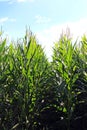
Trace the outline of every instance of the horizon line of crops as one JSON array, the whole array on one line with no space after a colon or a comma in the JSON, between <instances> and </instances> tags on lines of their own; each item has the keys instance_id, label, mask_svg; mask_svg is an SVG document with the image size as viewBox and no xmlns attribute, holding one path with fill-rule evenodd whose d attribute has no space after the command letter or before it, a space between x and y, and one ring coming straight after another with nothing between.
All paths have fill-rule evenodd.
<instances>
[{"instance_id":1,"label":"horizon line of crops","mask_svg":"<svg viewBox=\"0 0 87 130\"><path fill-rule=\"evenodd\" d=\"M52 60L51 62L48 60L42 47L38 43L34 35L30 32L26 32L24 37L21 41L17 41L17 43L13 43L7 44L7 40L0 35L0 129L5 130L61 130L78 130L76 129L87 130L87 39L85 35L82 38L80 42L79 40L80 46L79 48L76 40L75 45L70 38L65 35L60 37L59 41L54 44ZM83 123L78 123L82 121ZM80 127L79 129L79 125L81 125Z\"/></svg>"}]
</instances>

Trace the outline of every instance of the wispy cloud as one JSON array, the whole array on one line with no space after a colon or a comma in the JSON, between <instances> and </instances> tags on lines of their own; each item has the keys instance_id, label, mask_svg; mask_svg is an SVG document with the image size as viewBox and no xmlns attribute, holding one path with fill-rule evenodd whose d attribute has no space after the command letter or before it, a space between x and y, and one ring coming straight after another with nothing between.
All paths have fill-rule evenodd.
<instances>
[{"instance_id":1,"label":"wispy cloud","mask_svg":"<svg viewBox=\"0 0 87 130\"><path fill-rule=\"evenodd\" d=\"M0 23L2 24L6 22L16 22L16 19L15 18L3 17L4 18L0 18Z\"/></svg>"},{"instance_id":2,"label":"wispy cloud","mask_svg":"<svg viewBox=\"0 0 87 130\"><path fill-rule=\"evenodd\" d=\"M50 18L43 16L38 15L36 16L35 17L36 23L40 24L47 23L48 23L52 20Z\"/></svg>"},{"instance_id":3,"label":"wispy cloud","mask_svg":"<svg viewBox=\"0 0 87 130\"><path fill-rule=\"evenodd\" d=\"M0 2L7 2L8 4L12 4L16 2L18 3L29 2L34 2L36 0L0 0Z\"/></svg>"},{"instance_id":4,"label":"wispy cloud","mask_svg":"<svg viewBox=\"0 0 87 130\"><path fill-rule=\"evenodd\" d=\"M8 17L3 17L5 18L0 18L0 23L4 23L4 22L8 21Z\"/></svg>"},{"instance_id":5,"label":"wispy cloud","mask_svg":"<svg viewBox=\"0 0 87 130\"><path fill-rule=\"evenodd\" d=\"M34 0L10 0L8 1L10 5L11 4L12 4L16 2L19 3L30 2L34 2Z\"/></svg>"},{"instance_id":6,"label":"wispy cloud","mask_svg":"<svg viewBox=\"0 0 87 130\"><path fill-rule=\"evenodd\" d=\"M16 22L16 19L14 18L9 18L8 21L11 22Z\"/></svg>"},{"instance_id":7,"label":"wispy cloud","mask_svg":"<svg viewBox=\"0 0 87 130\"><path fill-rule=\"evenodd\" d=\"M10 0L0 0L0 2L8 2L12 0Z\"/></svg>"},{"instance_id":8,"label":"wispy cloud","mask_svg":"<svg viewBox=\"0 0 87 130\"><path fill-rule=\"evenodd\" d=\"M35 0L17 0L17 2L33 2Z\"/></svg>"}]
</instances>

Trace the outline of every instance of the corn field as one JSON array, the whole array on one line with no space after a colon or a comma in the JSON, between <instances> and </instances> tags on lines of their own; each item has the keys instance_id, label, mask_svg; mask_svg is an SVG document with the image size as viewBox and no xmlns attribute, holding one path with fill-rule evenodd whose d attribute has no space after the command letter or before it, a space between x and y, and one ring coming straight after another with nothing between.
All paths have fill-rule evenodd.
<instances>
[{"instance_id":1,"label":"corn field","mask_svg":"<svg viewBox=\"0 0 87 130\"><path fill-rule=\"evenodd\" d=\"M71 39L70 39L65 36L61 37L58 42L55 43L53 49L52 61L50 62L47 58L42 47L38 43L34 35L31 33L28 34L26 33L23 39L16 42L17 43L11 42L8 44L6 39L0 36L0 130L87 130L87 39L84 35L78 44L77 40L74 44Z\"/></svg>"}]
</instances>

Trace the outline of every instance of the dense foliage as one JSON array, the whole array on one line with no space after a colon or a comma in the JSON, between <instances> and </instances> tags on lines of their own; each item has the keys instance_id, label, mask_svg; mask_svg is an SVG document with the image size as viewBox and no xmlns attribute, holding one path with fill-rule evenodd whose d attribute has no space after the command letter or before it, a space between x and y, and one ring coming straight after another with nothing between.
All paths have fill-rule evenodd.
<instances>
[{"instance_id":1,"label":"dense foliage","mask_svg":"<svg viewBox=\"0 0 87 130\"><path fill-rule=\"evenodd\" d=\"M87 130L87 39L84 35L79 43L76 42L74 44L71 39L70 39L65 36L61 37L59 41L55 43L53 50L52 62L49 62L41 46L37 42L35 36L30 33L28 35L27 31L25 37L21 40L17 41L17 44L13 43L7 44L7 40L0 37L0 130L61 130Z\"/></svg>"}]
</instances>

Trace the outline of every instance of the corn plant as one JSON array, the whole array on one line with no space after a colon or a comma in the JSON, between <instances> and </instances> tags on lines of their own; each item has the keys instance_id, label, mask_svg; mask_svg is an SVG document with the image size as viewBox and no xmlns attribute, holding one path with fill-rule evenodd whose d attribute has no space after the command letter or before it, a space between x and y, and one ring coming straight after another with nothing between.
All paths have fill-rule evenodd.
<instances>
[{"instance_id":1,"label":"corn plant","mask_svg":"<svg viewBox=\"0 0 87 130\"><path fill-rule=\"evenodd\" d=\"M77 42L73 43L71 39L65 36L61 37L59 41L55 43L53 51L53 58L52 62L48 62L48 60L44 52L42 47L38 43L34 35L30 32L26 31L24 38L17 41L16 43L12 42L8 44L5 38L2 38L2 35L0 35L0 129L3 130L44 130L75 130L79 129L79 126L80 125L81 130L87 129L87 72L87 40L86 36L83 36L80 42L79 48Z\"/></svg>"},{"instance_id":2,"label":"corn plant","mask_svg":"<svg viewBox=\"0 0 87 130\"><path fill-rule=\"evenodd\" d=\"M67 39L67 38L68 37L64 36L55 44L53 58L53 66L54 72L56 76L55 78L56 84L58 88L59 97L60 105L59 109L60 109L67 114L66 115L63 119L66 119L65 123L67 127L67 130L70 130L70 123L73 117L73 113L77 102L77 98L78 96L81 92L81 88L79 88L79 84L77 83L78 79L79 81L82 74L83 76L84 68L86 69L86 56L83 54L86 52L82 53L83 47L84 46L82 43L82 48L79 48L78 50L78 45L72 43L71 39ZM85 85L87 85L87 82L85 82ZM83 90L83 88L85 86L81 86ZM84 41L86 42L86 38ZM84 61L83 59L82 57L84 57ZM83 39L82 40L83 42ZM83 81L82 82L83 84Z\"/></svg>"},{"instance_id":3,"label":"corn plant","mask_svg":"<svg viewBox=\"0 0 87 130\"><path fill-rule=\"evenodd\" d=\"M35 108L37 108L36 105L38 105L38 101L41 95L41 93L44 87L45 82L47 78L47 74L48 62L45 55L44 54L43 50L40 45L38 45L34 36L32 35L27 35L27 33L25 37L23 40L23 44L16 44L14 46L12 42L6 49L5 44L6 44L6 40L3 41L0 46L0 52L2 57L0 57L0 63L1 67L0 74L1 72L0 83L0 103L1 103L0 107L1 112L0 119L1 120L0 123L1 129L26 129L34 129L35 126L37 122L36 123L34 117L36 113L38 116L38 109Z\"/></svg>"}]
</instances>

